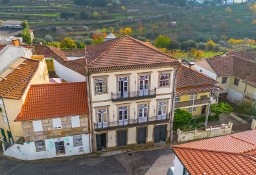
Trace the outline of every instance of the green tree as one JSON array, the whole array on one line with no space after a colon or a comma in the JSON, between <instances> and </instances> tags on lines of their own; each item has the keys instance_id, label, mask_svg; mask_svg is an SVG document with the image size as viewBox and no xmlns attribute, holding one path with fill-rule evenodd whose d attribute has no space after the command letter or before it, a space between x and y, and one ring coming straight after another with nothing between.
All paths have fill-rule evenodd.
<instances>
[{"instance_id":1,"label":"green tree","mask_svg":"<svg viewBox=\"0 0 256 175\"><path fill-rule=\"evenodd\" d=\"M208 50L212 51L216 45L216 44L213 40L209 40L208 42L207 40L206 46L207 50Z\"/></svg>"},{"instance_id":2,"label":"green tree","mask_svg":"<svg viewBox=\"0 0 256 175\"><path fill-rule=\"evenodd\" d=\"M229 104L225 102L221 102L221 103L211 105L211 108L210 108L212 112L216 113L218 115L222 113L231 113L233 111L233 107Z\"/></svg>"},{"instance_id":3,"label":"green tree","mask_svg":"<svg viewBox=\"0 0 256 175\"><path fill-rule=\"evenodd\" d=\"M188 125L192 118L192 114L184 110L178 109L175 110L174 119L174 130L176 130L180 128L181 129L182 129L187 125Z\"/></svg>"},{"instance_id":4,"label":"green tree","mask_svg":"<svg viewBox=\"0 0 256 175\"><path fill-rule=\"evenodd\" d=\"M171 39L167 36L163 35L159 35L156 39L154 43L155 46L159 48L168 48L171 42Z\"/></svg>"},{"instance_id":5,"label":"green tree","mask_svg":"<svg viewBox=\"0 0 256 175\"><path fill-rule=\"evenodd\" d=\"M84 11L80 13L80 18L83 19L87 19L91 18L92 15L91 12L88 11Z\"/></svg>"},{"instance_id":6,"label":"green tree","mask_svg":"<svg viewBox=\"0 0 256 175\"><path fill-rule=\"evenodd\" d=\"M188 51L193 48L196 49L197 49L197 43L195 41L191 40L187 40L187 41L182 42L180 48L181 50Z\"/></svg>"},{"instance_id":7,"label":"green tree","mask_svg":"<svg viewBox=\"0 0 256 175\"><path fill-rule=\"evenodd\" d=\"M60 45L61 48L65 49L76 48L77 46L74 40L70 39L72 38L65 37L61 42Z\"/></svg>"},{"instance_id":8,"label":"green tree","mask_svg":"<svg viewBox=\"0 0 256 175\"><path fill-rule=\"evenodd\" d=\"M180 49L180 43L178 41L174 40L172 40L168 48L170 50L176 50Z\"/></svg>"}]
</instances>

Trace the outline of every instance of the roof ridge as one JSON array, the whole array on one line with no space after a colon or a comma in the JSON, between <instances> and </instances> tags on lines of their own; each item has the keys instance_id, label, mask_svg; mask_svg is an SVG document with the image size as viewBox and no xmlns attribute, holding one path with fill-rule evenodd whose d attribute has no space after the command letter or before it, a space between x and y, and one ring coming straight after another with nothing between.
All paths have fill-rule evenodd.
<instances>
[{"instance_id":1,"label":"roof ridge","mask_svg":"<svg viewBox=\"0 0 256 175\"><path fill-rule=\"evenodd\" d=\"M60 83L49 83L39 84L35 84L31 85L31 87L36 86L58 86L65 85L70 84L68 85L73 84L86 84L86 82L64 82Z\"/></svg>"},{"instance_id":2,"label":"roof ridge","mask_svg":"<svg viewBox=\"0 0 256 175\"><path fill-rule=\"evenodd\" d=\"M249 144L255 146L255 150L256 148L256 144L250 142L236 137L232 135L228 135L231 137L238 140ZM246 150L245 152L247 152Z\"/></svg>"},{"instance_id":3,"label":"roof ridge","mask_svg":"<svg viewBox=\"0 0 256 175\"><path fill-rule=\"evenodd\" d=\"M122 36L116 39L118 40L113 44L104 52L99 56L92 61L91 60L90 64L93 63L98 60L104 55L110 51L114 46L116 46L117 43L121 41L122 38L123 40L124 36Z\"/></svg>"}]
</instances>

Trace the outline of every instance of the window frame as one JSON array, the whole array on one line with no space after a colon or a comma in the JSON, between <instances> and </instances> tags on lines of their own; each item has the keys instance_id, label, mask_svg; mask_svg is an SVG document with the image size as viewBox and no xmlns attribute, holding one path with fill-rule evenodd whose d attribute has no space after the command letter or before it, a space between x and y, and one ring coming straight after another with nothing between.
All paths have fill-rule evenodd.
<instances>
[{"instance_id":1,"label":"window frame","mask_svg":"<svg viewBox=\"0 0 256 175\"><path fill-rule=\"evenodd\" d=\"M170 87L171 81L171 72L160 72L159 75L159 88ZM163 80L160 78L164 75L168 76L167 77L167 79L163 79Z\"/></svg>"},{"instance_id":2,"label":"window frame","mask_svg":"<svg viewBox=\"0 0 256 175\"><path fill-rule=\"evenodd\" d=\"M181 100L181 97L180 96L176 96L175 99L175 103L178 102L182 101ZM179 99L178 101L176 100Z\"/></svg>"},{"instance_id":3,"label":"window frame","mask_svg":"<svg viewBox=\"0 0 256 175\"><path fill-rule=\"evenodd\" d=\"M74 128L80 127L80 116L78 115L76 116L71 116L71 127Z\"/></svg>"},{"instance_id":4,"label":"window frame","mask_svg":"<svg viewBox=\"0 0 256 175\"><path fill-rule=\"evenodd\" d=\"M33 128L34 132L39 132L43 131L42 121L40 120L34 120L36 121L32 121Z\"/></svg>"},{"instance_id":5,"label":"window frame","mask_svg":"<svg viewBox=\"0 0 256 175\"><path fill-rule=\"evenodd\" d=\"M39 141L35 141L35 146L36 152L41 152L46 151L46 149L45 140L37 140ZM43 147L41 149L37 147L37 143L43 143Z\"/></svg>"},{"instance_id":6,"label":"window frame","mask_svg":"<svg viewBox=\"0 0 256 175\"><path fill-rule=\"evenodd\" d=\"M57 130L62 129L62 125L61 120L60 118L55 118L53 119L52 120L52 125L54 130ZM57 124L60 124L60 126L53 126Z\"/></svg>"},{"instance_id":7,"label":"window frame","mask_svg":"<svg viewBox=\"0 0 256 175\"><path fill-rule=\"evenodd\" d=\"M239 86L240 79L235 77L234 80L233 84L236 86Z\"/></svg>"},{"instance_id":8,"label":"window frame","mask_svg":"<svg viewBox=\"0 0 256 175\"><path fill-rule=\"evenodd\" d=\"M222 77L221 84L226 84L227 83L228 77ZM225 81L224 82L224 80L225 80Z\"/></svg>"},{"instance_id":9,"label":"window frame","mask_svg":"<svg viewBox=\"0 0 256 175\"><path fill-rule=\"evenodd\" d=\"M94 91L95 95L105 94L108 93L108 77L104 76L100 76L98 77L93 77L93 81ZM97 85L97 82L98 84L101 80L101 85Z\"/></svg>"}]
</instances>

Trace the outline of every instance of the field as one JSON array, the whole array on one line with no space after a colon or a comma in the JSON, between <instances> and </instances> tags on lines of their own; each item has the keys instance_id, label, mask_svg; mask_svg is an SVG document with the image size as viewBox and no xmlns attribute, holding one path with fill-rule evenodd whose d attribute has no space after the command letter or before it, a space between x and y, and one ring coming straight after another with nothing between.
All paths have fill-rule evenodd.
<instances>
[{"instance_id":1,"label":"field","mask_svg":"<svg viewBox=\"0 0 256 175\"><path fill-rule=\"evenodd\" d=\"M162 5L157 5L151 0L138 1L140 0L127 1L128 3L123 4L126 8L125 12L119 8L92 8L74 5L72 1L64 1L48 2L39 1L32 1L32 3L22 3L22 5L16 3L0 4L0 20L12 19L19 20L27 19L34 30L36 36L42 38L48 34L52 35L56 41L67 35L76 38L87 38L93 30L105 28L109 31L111 26L117 32L124 27L130 27L134 30L132 34L134 37L143 36L151 40L155 39L157 35L162 34L169 35L172 39L181 40L185 40L192 39L198 41L205 41L211 39L217 41L221 39L224 35L229 38L250 38L254 39L256 35L256 24L251 22L256 18L256 14L249 10L249 4L244 3L228 6L232 10L227 10L227 6L217 7L196 7L190 6L182 7ZM95 11L99 12L100 16L81 20L80 13L89 11L92 13ZM63 17L64 13L71 13L72 17L67 16ZM175 26L171 25L174 20L178 24ZM85 31L85 26L90 29ZM137 30L142 27L144 30Z\"/></svg>"}]
</instances>

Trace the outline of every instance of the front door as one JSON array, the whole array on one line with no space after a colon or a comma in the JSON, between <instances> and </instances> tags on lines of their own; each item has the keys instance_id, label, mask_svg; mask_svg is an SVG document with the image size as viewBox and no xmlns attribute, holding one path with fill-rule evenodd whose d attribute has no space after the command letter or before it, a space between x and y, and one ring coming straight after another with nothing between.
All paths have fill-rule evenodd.
<instances>
[{"instance_id":1,"label":"front door","mask_svg":"<svg viewBox=\"0 0 256 175\"><path fill-rule=\"evenodd\" d=\"M97 147L97 151L102 151L100 150L106 149L106 133L102 134L98 134L96 135Z\"/></svg>"},{"instance_id":2,"label":"front door","mask_svg":"<svg viewBox=\"0 0 256 175\"><path fill-rule=\"evenodd\" d=\"M65 154L65 150L64 141L57 141L56 143L55 141L56 154L58 155Z\"/></svg>"},{"instance_id":3,"label":"front door","mask_svg":"<svg viewBox=\"0 0 256 175\"><path fill-rule=\"evenodd\" d=\"M139 79L139 96L145 96L149 95L149 75L142 75L144 76L140 76Z\"/></svg>"},{"instance_id":4,"label":"front door","mask_svg":"<svg viewBox=\"0 0 256 175\"><path fill-rule=\"evenodd\" d=\"M206 105L202 106L201 114L205 114L206 112Z\"/></svg>"},{"instance_id":5,"label":"front door","mask_svg":"<svg viewBox=\"0 0 256 175\"><path fill-rule=\"evenodd\" d=\"M117 146L122 146L126 145L127 141L127 130L119 130L121 131L117 131Z\"/></svg>"},{"instance_id":6,"label":"front door","mask_svg":"<svg viewBox=\"0 0 256 175\"><path fill-rule=\"evenodd\" d=\"M148 105L146 104L140 104L139 107L139 123L142 123L147 121L148 117Z\"/></svg>"},{"instance_id":7,"label":"front door","mask_svg":"<svg viewBox=\"0 0 256 175\"><path fill-rule=\"evenodd\" d=\"M128 107L126 106L122 106L124 107L119 107L119 111L118 116L119 114L118 118L119 116L119 125L127 125L128 123Z\"/></svg>"},{"instance_id":8,"label":"front door","mask_svg":"<svg viewBox=\"0 0 256 175\"><path fill-rule=\"evenodd\" d=\"M118 78L118 85L119 85L118 89L118 93L120 98L127 98L128 96L128 77L124 77L122 78Z\"/></svg>"},{"instance_id":9,"label":"front door","mask_svg":"<svg viewBox=\"0 0 256 175\"><path fill-rule=\"evenodd\" d=\"M154 143L157 143L163 141L161 142L165 142L166 141L167 125L157 125L156 127L155 125L154 132Z\"/></svg>"},{"instance_id":10,"label":"front door","mask_svg":"<svg viewBox=\"0 0 256 175\"><path fill-rule=\"evenodd\" d=\"M146 127L140 127L142 128L137 128L137 144L146 144Z\"/></svg>"}]
</instances>

